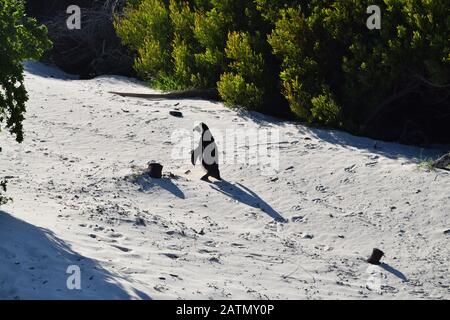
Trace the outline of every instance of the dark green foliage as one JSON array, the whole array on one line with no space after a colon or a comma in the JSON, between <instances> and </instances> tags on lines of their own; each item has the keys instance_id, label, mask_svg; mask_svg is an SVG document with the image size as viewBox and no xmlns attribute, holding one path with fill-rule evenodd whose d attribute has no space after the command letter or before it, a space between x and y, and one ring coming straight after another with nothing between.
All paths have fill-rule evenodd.
<instances>
[{"instance_id":1,"label":"dark green foliage","mask_svg":"<svg viewBox=\"0 0 450 320\"><path fill-rule=\"evenodd\" d=\"M45 50L50 48L51 44L47 38L47 29L43 26L39 26L36 21L25 16L23 2L16 0L0 0L0 107L0 130L5 129L15 136L17 142L22 142L23 138L23 131L22 122L24 118L25 108L25 103L28 99L24 84L22 60L31 59L39 59ZM0 186L0 204L5 200L1 195L6 189L6 183L1 181Z\"/></svg>"},{"instance_id":2,"label":"dark green foliage","mask_svg":"<svg viewBox=\"0 0 450 320\"><path fill-rule=\"evenodd\" d=\"M137 52L136 68L143 77L163 89L216 88L227 105L280 114L286 104L297 118L308 122L344 128L350 131L409 142L412 130L426 141L430 132L436 137L441 136L450 120L450 45L450 7L446 0L375 0L369 4L381 7L381 30L370 30L366 27L368 2L360 0L339 1L327 0L213 0L209 1L155 0L136 0L136 4L128 6L125 16L117 20L116 28L123 41Z\"/></svg>"},{"instance_id":3,"label":"dark green foliage","mask_svg":"<svg viewBox=\"0 0 450 320\"><path fill-rule=\"evenodd\" d=\"M140 76L155 86L164 90L173 90L191 88L218 88L220 95L230 107L238 105L250 109L258 109L275 101L273 97L280 97L278 86L278 65L270 64L273 58L270 45L266 40L270 27L258 10L257 5L253 0L237 1L233 0L193 1L188 2L176 0L165 1L159 0L141 0L139 3L127 6L124 17L116 19L116 29L123 42L137 52L135 67Z\"/></svg>"},{"instance_id":4,"label":"dark green foliage","mask_svg":"<svg viewBox=\"0 0 450 320\"><path fill-rule=\"evenodd\" d=\"M264 68L264 59L262 54L254 51L251 44L251 34L242 32L231 32L228 37L227 45L225 49L226 58L230 60L229 67L230 71L222 74L218 86L219 93L226 103L231 106L241 105L251 109L256 109L263 104L264 86L263 80Z\"/></svg>"},{"instance_id":5,"label":"dark green foliage","mask_svg":"<svg viewBox=\"0 0 450 320\"><path fill-rule=\"evenodd\" d=\"M450 58L450 23L448 3L444 0L387 0L373 2L382 8L382 30L367 30L365 22L367 5L366 1L311 1L300 9L294 8L283 9L269 40L274 49L274 53L283 59L283 68L281 75L284 91L293 111L299 116L310 121L343 126L355 132L370 133L370 129L376 119L398 108L404 108L407 101L402 99L422 91L421 107L419 107L420 117L433 109L437 100L448 104L442 115L449 116L448 99L450 76L449 68ZM317 99L322 96L328 98L327 112L316 112L327 104L320 103L321 107L317 105ZM413 117L411 109L402 111L402 117ZM342 118L343 122L335 120Z\"/></svg>"}]
</instances>

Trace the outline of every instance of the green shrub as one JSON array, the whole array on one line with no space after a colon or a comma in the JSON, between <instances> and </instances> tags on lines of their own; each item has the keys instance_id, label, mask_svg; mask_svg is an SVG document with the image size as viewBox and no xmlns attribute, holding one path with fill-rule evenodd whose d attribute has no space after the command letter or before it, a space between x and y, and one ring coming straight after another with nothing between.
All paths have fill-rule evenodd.
<instances>
[{"instance_id":1,"label":"green shrub","mask_svg":"<svg viewBox=\"0 0 450 320\"><path fill-rule=\"evenodd\" d=\"M283 93L291 106L291 110L301 119L324 124L336 124L335 119L327 119L327 115L335 114L323 111L339 108L329 91L333 92L334 87L329 84L331 74L339 74L339 69L337 61L339 52L323 24L326 17L326 8L330 7L329 3L324 2L311 1L308 9L307 5L297 8L287 8L281 10L273 31L268 39L273 49L273 53L281 58L283 62L280 77L283 89ZM323 103L331 102L332 106L326 107ZM324 94L325 86L330 89ZM313 14L307 15L311 10ZM315 112L311 112L314 107Z\"/></svg>"},{"instance_id":2,"label":"green shrub","mask_svg":"<svg viewBox=\"0 0 450 320\"><path fill-rule=\"evenodd\" d=\"M129 3L123 12L127 19L120 19L116 17L115 24L116 31L123 43L133 50L137 52L137 56L134 67L140 77L153 85L160 87L166 86L169 73L173 67L170 53L173 36L173 28L171 22L167 1L153 0L147 0Z\"/></svg>"},{"instance_id":3,"label":"green shrub","mask_svg":"<svg viewBox=\"0 0 450 320\"><path fill-rule=\"evenodd\" d=\"M300 7L284 8L278 11L274 29L269 38L274 54L282 59L282 70L280 75L284 94L288 100L294 113L301 118L314 122L337 125L341 123L348 130L365 133L371 122L382 112L391 112L398 108L405 108L405 102L400 99L420 92L443 102L448 96L450 50L449 42L450 36L449 8L446 0L394 0L374 1L382 10L382 30L369 30L366 26L367 12L367 1L358 0L354 1L311 1L306 4L299 0ZM317 103L324 100L320 97L325 86L333 97L328 109L341 109L343 122L335 122L334 113L317 112ZM434 102L423 99L423 105L420 112L426 116Z\"/></svg>"},{"instance_id":4,"label":"green shrub","mask_svg":"<svg viewBox=\"0 0 450 320\"><path fill-rule=\"evenodd\" d=\"M222 75L220 80L218 84L218 89L221 96L224 100L226 105L233 107L236 106L241 106L244 102L248 109L255 109L262 104L262 96L263 94L259 88L252 83L247 83L243 77L239 74L226 73Z\"/></svg>"},{"instance_id":5,"label":"green shrub","mask_svg":"<svg viewBox=\"0 0 450 320\"><path fill-rule=\"evenodd\" d=\"M297 118L308 122L343 128L356 133L370 133L375 124L380 132L386 131L387 126L377 120L382 115L387 123L391 115L397 111L396 120L390 124L399 137L406 132L408 123L429 119L423 126L433 131L438 123L445 133L445 122L450 112L450 45L450 8L445 0L374 0L369 4L381 7L381 30L370 30L366 27L368 2L361 0L344 1L324 0L209 0L136 0L134 4L129 4L123 17L116 20L117 31L123 41L137 52L135 67L143 78L165 90L191 88L217 88L225 104L279 115L288 107Z\"/></svg>"},{"instance_id":6,"label":"green shrub","mask_svg":"<svg viewBox=\"0 0 450 320\"><path fill-rule=\"evenodd\" d=\"M313 97L311 100L312 107L311 112L312 116L317 122L322 123L326 125L338 127L341 125L341 110L328 90L324 89L323 94Z\"/></svg>"},{"instance_id":7,"label":"green shrub","mask_svg":"<svg viewBox=\"0 0 450 320\"><path fill-rule=\"evenodd\" d=\"M124 16L116 18L116 29L123 42L137 53L135 67L139 75L153 85L164 90L174 90L194 88L206 89L217 88L221 96L228 105L254 109L260 108L265 102L264 96L268 91L273 94L278 82L277 78L278 70L271 72L272 76L267 76L268 68L265 57L272 56L270 46L266 40L269 29L261 16L254 1L250 0L240 1L181 1L143 0L138 4L129 5L126 9Z\"/></svg>"},{"instance_id":8,"label":"green shrub","mask_svg":"<svg viewBox=\"0 0 450 320\"><path fill-rule=\"evenodd\" d=\"M230 72L222 75L218 84L219 95L224 99L225 103L230 106L242 106L248 109L257 109L263 104L264 86L263 80L264 66L264 60L262 54L254 51L250 43L250 37L249 33L239 32L231 32L228 37L227 45L225 49L226 57L230 61L229 66Z\"/></svg>"},{"instance_id":9,"label":"green shrub","mask_svg":"<svg viewBox=\"0 0 450 320\"><path fill-rule=\"evenodd\" d=\"M47 37L47 29L43 26L39 26L35 20L25 16L23 2L16 0L0 0L0 112L0 130L5 129L13 135L19 143L23 141L23 131L22 122L24 118L25 108L25 104L28 99L27 93L24 85L23 68L22 61L29 59L39 59L45 50L50 48L51 44ZM0 204L4 203L6 199L1 194L6 191L6 182L0 181Z\"/></svg>"}]
</instances>

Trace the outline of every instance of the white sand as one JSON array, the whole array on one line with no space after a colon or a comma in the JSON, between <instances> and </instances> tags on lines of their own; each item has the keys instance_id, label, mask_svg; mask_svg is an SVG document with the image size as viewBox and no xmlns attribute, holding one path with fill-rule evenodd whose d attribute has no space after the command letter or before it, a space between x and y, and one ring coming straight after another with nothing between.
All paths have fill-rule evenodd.
<instances>
[{"instance_id":1,"label":"white sand","mask_svg":"<svg viewBox=\"0 0 450 320\"><path fill-rule=\"evenodd\" d=\"M445 171L430 172L417 166L418 161L439 152L388 143L374 141L335 131L310 129L298 124L278 122L256 113L241 115L218 104L205 101L152 101L114 96L107 91L152 92L136 81L118 77L103 77L88 81L75 80L59 71L36 63L27 63L26 84L30 97L25 123L25 142L18 144L4 132L0 135L0 177L9 176L9 194L15 201L2 207L0 215L0 299L103 299L107 298L172 299L450 299L449 249L450 233L450 174ZM262 175L260 166L226 163L221 165L222 176L227 182L211 184L200 181L202 170L189 164L189 154L183 159L172 159L172 153L177 144L170 140L176 129L192 131L195 121L205 121L214 133L228 129L277 129L280 133L280 142L272 147L280 149L280 169L269 176ZM149 160L161 161L165 170L178 178L156 181L141 176L134 184L132 166L144 168ZM66 268L77 264L81 269L81 290L68 290ZM375 246L386 252L383 266L373 266L364 262ZM175 118L168 114L177 105L185 118ZM219 135L216 139L219 148L224 148ZM273 219L280 216L287 221Z\"/></svg>"}]
</instances>

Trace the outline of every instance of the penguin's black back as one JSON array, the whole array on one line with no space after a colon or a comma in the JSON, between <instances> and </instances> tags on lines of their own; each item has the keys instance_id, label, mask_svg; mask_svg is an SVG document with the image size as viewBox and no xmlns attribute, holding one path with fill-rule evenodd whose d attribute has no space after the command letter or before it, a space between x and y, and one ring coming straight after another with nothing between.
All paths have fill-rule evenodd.
<instances>
[{"instance_id":1,"label":"penguin's black back","mask_svg":"<svg viewBox=\"0 0 450 320\"><path fill-rule=\"evenodd\" d=\"M202 132L202 165L205 170L213 177L220 180L220 175L218 162L215 162L211 164L205 162L203 153L208 146L214 143L214 147L211 151L211 155L214 159L218 161L219 160L215 157L218 153L214 138L211 133L208 126L206 124L202 123L201 122ZM210 136L210 139L206 140L203 138L204 134L208 131Z\"/></svg>"}]
</instances>

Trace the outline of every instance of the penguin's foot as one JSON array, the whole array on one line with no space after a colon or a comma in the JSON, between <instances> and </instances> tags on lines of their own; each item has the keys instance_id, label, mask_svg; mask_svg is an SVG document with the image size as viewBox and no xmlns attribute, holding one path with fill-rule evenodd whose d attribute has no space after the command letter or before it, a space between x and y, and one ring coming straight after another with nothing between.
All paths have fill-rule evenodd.
<instances>
[{"instance_id":1,"label":"penguin's foot","mask_svg":"<svg viewBox=\"0 0 450 320\"><path fill-rule=\"evenodd\" d=\"M201 180L206 182L210 183L212 182L208 179L209 177L208 173L207 175L204 175L201 179Z\"/></svg>"},{"instance_id":2,"label":"penguin's foot","mask_svg":"<svg viewBox=\"0 0 450 320\"><path fill-rule=\"evenodd\" d=\"M221 175L220 177L220 173L217 169L217 171L210 172L208 173L209 175L210 176L220 181L222 180Z\"/></svg>"}]
</instances>

